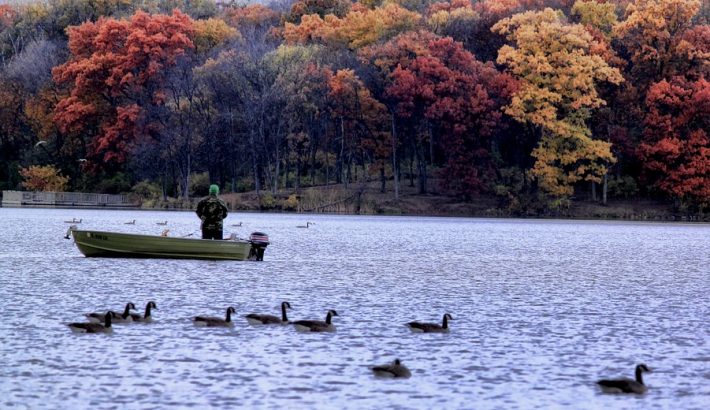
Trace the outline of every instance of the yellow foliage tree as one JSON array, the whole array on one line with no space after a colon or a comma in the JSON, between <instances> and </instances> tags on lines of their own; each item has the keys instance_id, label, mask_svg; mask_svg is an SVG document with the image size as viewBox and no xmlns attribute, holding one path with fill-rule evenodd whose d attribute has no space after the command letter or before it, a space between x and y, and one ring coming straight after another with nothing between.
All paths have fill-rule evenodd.
<instances>
[{"instance_id":1,"label":"yellow foliage tree","mask_svg":"<svg viewBox=\"0 0 710 410\"><path fill-rule=\"evenodd\" d=\"M532 154L536 161L532 171L542 189L558 198L573 194L573 184L581 180L599 182L610 164L615 161L607 142L592 139L586 120L590 117L591 110L606 103L598 94L596 88L597 83L603 81L619 84L624 80L617 69L610 67L600 56L589 53L593 38L582 25L565 23L562 13L548 8L542 11L521 13L500 21L492 27L493 31L505 36L513 45L504 45L499 51L497 62L507 66L509 71L520 80L520 88L504 111L519 122L531 124L540 132L539 142Z\"/></svg>"},{"instance_id":2,"label":"yellow foliage tree","mask_svg":"<svg viewBox=\"0 0 710 410\"><path fill-rule=\"evenodd\" d=\"M608 37L610 35L613 28L617 23L616 6L613 2L601 3L595 0L577 0L571 9L571 14L579 19L580 24L598 29Z\"/></svg>"},{"instance_id":3,"label":"yellow foliage tree","mask_svg":"<svg viewBox=\"0 0 710 410\"><path fill-rule=\"evenodd\" d=\"M396 4L388 4L371 10L361 6L355 7L342 18L330 14L322 18L316 14L303 16L299 25L285 23L284 36L288 43L305 43L311 41L318 41L332 45L342 45L352 49L358 49L393 37L403 32L414 29L418 25L422 18L420 14L408 10Z\"/></svg>"},{"instance_id":4,"label":"yellow foliage tree","mask_svg":"<svg viewBox=\"0 0 710 410\"><path fill-rule=\"evenodd\" d=\"M204 20L196 20L193 24L195 31L194 45L197 52L204 53L227 41L239 38L241 38L241 34L236 29L229 26L224 20L212 18Z\"/></svg>"},{"instance_id":5,"label":"yellow foliage tree","mask_svg":"<svg viewBox=\"0 0 710 410\"><path fill-rule=\"evenodd\" d=\"M24 179L22 184L24 188L33 191L45 191L58 192L66 190L70 178L60 175L60 171L50 164L46 166L32 166L20 169L20 174Z\"/></svg>"}]
</instances>

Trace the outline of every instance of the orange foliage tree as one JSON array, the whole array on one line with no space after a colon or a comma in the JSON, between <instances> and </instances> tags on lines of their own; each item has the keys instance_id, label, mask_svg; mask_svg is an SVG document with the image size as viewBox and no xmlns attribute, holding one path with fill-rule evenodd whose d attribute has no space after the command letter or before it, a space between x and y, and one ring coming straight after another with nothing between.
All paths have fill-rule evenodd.
<instances>
[{"instance_id":1,"label":"orange foliage tree","mask_svg":"<svg viewBox=\"0 0 710 410\"><path fill-rule=\"evenodd\" d=\"M94 23L89 22L68 29L70 60L53 69L53 77L57 84L66 86L69 93L58 102L54 117L60 131L64 133L85 135L89 136L87 156L94 168L108 167L122 164L127 160L132 144L140 134L150 132L150 119L143 115L150 105L163 105L165 97L161 86L169 68L175 65L177 59L193 47L193 22L190 17L176 10L170 15L150 15L140 11L127 20L103 18Z\"/></svg>"}]
</instances>

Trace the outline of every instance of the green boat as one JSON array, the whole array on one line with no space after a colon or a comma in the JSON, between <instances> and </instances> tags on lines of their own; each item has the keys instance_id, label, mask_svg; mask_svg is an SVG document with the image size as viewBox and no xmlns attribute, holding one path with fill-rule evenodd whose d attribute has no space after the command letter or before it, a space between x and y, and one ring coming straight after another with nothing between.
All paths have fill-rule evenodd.
<instances>
[{"instance_id":1,"label":"green boat","mask_svg":"<svg viewBox=\"0 0 710 410\"><path fill-rule=\"evenodd\" d=\"M268 236L260 232L251 233L249 240L239 239L214 240L125 233L85 230L80 230L75 226L71 226L64 239L70 239L70 234L81 253L87 257L151 258L182 259L235 260L253 260L262 261L265 249L269 243Z\"/></svg>"}]
</instances>

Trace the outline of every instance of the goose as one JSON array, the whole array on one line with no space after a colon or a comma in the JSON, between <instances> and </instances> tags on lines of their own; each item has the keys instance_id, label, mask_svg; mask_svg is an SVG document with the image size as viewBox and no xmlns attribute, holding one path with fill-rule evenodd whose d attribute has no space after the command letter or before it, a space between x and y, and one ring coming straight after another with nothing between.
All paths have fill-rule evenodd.
<instances>
[{"instance_id":1,"label":"goose","mask_svg":"<svg viewBox=\"0 0 710 410\"><path fill-rule=\"evenodd\" d=\"M289 302L285 301L281 303L281 311L282 313L280 318L276 316L272 315L264 314L254 314L254 313L246 315L245 317L248 323L253 325L272 324L287 324L289 323L286 310L292 308Z\"/></svg>"},{"instance_id":2,"label":"goose","mask_svg":"<svg viewBox=\"0 0 710 410\"><path fill-rule=\"evenodd\" d=\"M231 306L226 309L226 318L224 319L219 318L215 317L206 317L198 316L193 318L193 322L195 326L210 327L230 327L234 325L231 319L231 314L237 311Z\"/></svg>"},{"instance_id":3,"label":"goose","mask_svg":"<svg viewBox=\"0 0 710 410\"><path fill-rule=\"evenodd\" d=\"M407 325L413 332L428 333L443 333L449 331L448 324L448 320L453 320L452 316L447 313L443 315L443 321L442 326L434 323L408 322Z\"/></svg>"},{"instance_id":4,"label":"goose","mask_svg":"<svg viewBox=\"0 0 710 410\"><path fill-rule=\"evenodd\" d=\"M161 235L159 236L166 237L167 237L170 231L170 229L164 229L161 233Z\"/></svg>"},{"instance_id":5,"label":"goose","mask_svg":"<svg viewBox=\"0 0 710 410\"><path fill-rule=\"evenodd\" d=\"M130 313L133 322L149 323L152 322L151 309L157 309L155 302L149 301L146 305L144 315L142 315L135 313Z\"/></svg>"},{"instance_id":6,"label":"goose","mask_svg":"<svg viewBox=\"0 0 710 410\"><path fill-rule=\"evenodd\" d=\"M67 220L63 222L68 223L78 224L82 222L82 218L78 219L74 218L71 220Z\"/></svg>"},{"instance_id":7,"label":"goose","mask_svg":"<svg viewBox=\"0 0 710 410\"><path fill-rule=\"evenodd\" d=\"M306 225L298 225L297 228L309 228L310 225L315 225L315 223L311 222L307 222Z\"/></svg>"},{"instance_id":8,"label":"goose","mask_svg":"<svg viewBox=\"0 0 710 410\"><path fill-rule=\"evenodd\" d=\"M230 226L235 227L240 227L242 226L242 222L238 222L240 223L233 224Z\"/></svg>"},{"instance_id":9,"label":"goose","mask_svg":"<svg viewBox=\"0 0 710 410\"><path fill-rule=\"evenodd\" d=\"M329 310L326 317L325 321L305 320L301 320L293 322L293 324L297 331L306 332L332 332L336 330L335 326L331 322L333 316L339 316L335 310Z\"/></svg>"},{"instance_id":10,"label":"goose","mask_svg":"<svg viewBox=\"0 0 710 410\"><path fill-rule=\"evenodd\" d=\"M131 309L135 310L136 308L134 304L129 302L127 303L123 312L121 315L115 315L113 319L113 323L127 323L133 321L130 311ZM99 323L104 320L108 312L105 313L96 312L84 314L90 321L95 323Z\"/></svg>"},{"instance_id":11,"label":"goose","mask_svg":"<svg viewBox=\"0 0 710 410\"><path fill-rule=\"evenodd\" d=\"M160 222L156 222L157 225L163 226L167 225L168 221L166 220L167 221Z\"/></svg>"},{"instance_id":12,"label":"goose","mask_svg":"<svg viewBox=\"0 0 710 410\"><path fill-rule=\"evenodd\" d=\"M645 372L652 372L645 364L638 364L635 369L635 376L636 380L626 378L614 379L603 379L596 382L604 393L629 393L642 394L646 392L648 388L643 384L642 373Z\"/></svg>"},{"instance_id":13,"label":"goose","mask_svg":"<svg viewBox=\"0 0 710 410\"><path fill-rule=\"evenodd\" d=\"M112 311L110 311L105 314L104 319L104 324L96 323L92 322L76 323L72 323L68 324L69 328L76 333L112 333L112 319L117 315Z\"/></svg>"},{"instance_id":14,"label":"goose","mask_svg":"<svg viewBox=\"0 0 710 410\"><path fill-rule=\"evenodd\" d=\"M411 372L406 366L402 365L400 359L395 359L392 363L384 365L372 367L372 371L374 372L375 376L385 378L407 378L411 377Z\"/></svg>"},{"instance_id":15,"label":"goose","mask_svg":"<svg viewBox=\"0 0 710 410\"><path fill-rule=\"evenodd\" d=\"M136 221L135 219L130 221L124 223L124 224L129 225L135 225L135 221Z\"/></svg>"}]
</instances>

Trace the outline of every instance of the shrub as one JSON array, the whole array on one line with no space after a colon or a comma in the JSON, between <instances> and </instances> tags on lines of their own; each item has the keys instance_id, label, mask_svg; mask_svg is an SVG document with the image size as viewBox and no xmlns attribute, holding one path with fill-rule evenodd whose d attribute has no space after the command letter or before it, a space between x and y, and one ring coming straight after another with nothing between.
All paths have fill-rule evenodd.
<instances>
[{"instance_id":1,"label":"shrub","mask_svg":"<svg viewBox=\"0 0 710 410\"><path fill-rule=\"evenodd\" d=\"M277 203L274 197L270 192L266 192L260 196L259 201L260 209L263 210L268 210L276 208Z\"/></svg>"},{"instance_id":2,"label":"shrub","mask_svg":"<svg viewBox=\"0 0 710 410\"><path fill-rule=\"evenodd\" d=\"M297 195L296 194L292 194L283 202L282 207L284 210L293 211L297 211L298 209L299 203L299 199Z\"/></svg>"}]
</instances>

